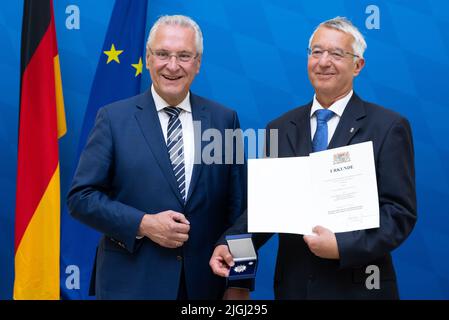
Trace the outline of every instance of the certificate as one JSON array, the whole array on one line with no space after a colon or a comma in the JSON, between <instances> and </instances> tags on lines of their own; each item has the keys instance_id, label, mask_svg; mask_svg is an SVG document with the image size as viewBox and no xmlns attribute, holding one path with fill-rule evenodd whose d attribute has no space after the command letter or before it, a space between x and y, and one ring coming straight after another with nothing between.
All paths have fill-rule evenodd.
<instances>
[{"instance_id":1,"label":"certificate","mask_svg":"<svg viewBox=\"0 0 449 320\"><path fill-rule=\"evenodd\" d=\"M376 177L372 141L313 153L306 157L252 159L248 160L248 231L303 234L312 234L313 226L320 225L329 229L335 233L373 228L379 227L379 208Z\"/></svg>"}]
</instances>

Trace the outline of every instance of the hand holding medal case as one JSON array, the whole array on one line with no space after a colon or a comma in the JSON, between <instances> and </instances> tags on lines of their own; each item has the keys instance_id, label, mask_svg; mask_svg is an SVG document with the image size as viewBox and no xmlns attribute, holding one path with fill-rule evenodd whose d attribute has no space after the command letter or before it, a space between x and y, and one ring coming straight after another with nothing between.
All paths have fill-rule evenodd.
<instances>
[{"instance_id":1,"label":"hand holding medal case","mask_svg":"<svg viewBox=\"0 0 449 320\"><path fill-rule=\"evenodd\" d=\"M233 257L235 265L231 267L228 279L230 280L247 279L255 278L257 267L257 255L252 242L251 234L242 234L238 235L234 235L226 236L227 243L230 251Z\"/></svg>"}]
</instances>

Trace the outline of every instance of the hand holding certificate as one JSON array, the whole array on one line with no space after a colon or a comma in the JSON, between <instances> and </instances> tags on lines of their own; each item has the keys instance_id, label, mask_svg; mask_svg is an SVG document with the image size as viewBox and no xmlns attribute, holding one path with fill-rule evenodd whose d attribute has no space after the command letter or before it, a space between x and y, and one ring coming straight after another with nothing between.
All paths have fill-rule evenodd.
<instances>
[{"instance_id":1,"label":"hand holding certificate","mask_svg":"<svg viewBox=\"0 0 449 320\"><path fill-rule=\"evenodd\" d=\"M338 148L310 154L308 157L300 157L268 159L252 159L248 161L248 232L273 232L303 234L311 234L314 226L321 225L335 233L373 228L379 227L379 209L375 166L374 162L372 141Z\"/></svg>"}]
</instances>

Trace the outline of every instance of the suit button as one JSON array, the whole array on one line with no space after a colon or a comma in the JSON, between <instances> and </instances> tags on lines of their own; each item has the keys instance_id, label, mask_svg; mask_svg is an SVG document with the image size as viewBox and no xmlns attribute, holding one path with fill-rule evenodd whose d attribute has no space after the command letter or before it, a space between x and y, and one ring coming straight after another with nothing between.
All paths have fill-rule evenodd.
<instances>
[{"instance_id":1,"label":"suit button","mask_svg":"<svg viewBox=\"0 0 449 320\"><path fill-rule=\"evenodd\" d=\"M179 255L175 258L179 261L180 261L184 258L183 257Z\"/></svg>"}]
</instances>

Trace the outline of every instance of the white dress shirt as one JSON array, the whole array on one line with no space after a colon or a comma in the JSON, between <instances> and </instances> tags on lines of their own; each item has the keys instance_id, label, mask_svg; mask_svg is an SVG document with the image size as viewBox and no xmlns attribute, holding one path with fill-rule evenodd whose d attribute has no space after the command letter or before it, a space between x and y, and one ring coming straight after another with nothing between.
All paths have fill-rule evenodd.
<instances>
[{"instance_id":1,"label":"white dress shirt","mask_svg":"<svg viewBox=\"0 0 449 320\"><path fill-rule=\"evenodd\" d=\"M185 98L179 105L173 106L182 109L181 113L179 115L182 127L184 154L186 196L188 193L193 169L194 159L194 135L193 120L190 99L190 91ZM158 94L152 84L151 91L154 101L160 122L165 141L166 144L167 140L167 129L170 116L164 111L165 107L171 106L161 97Z\"/></svg>"},{"instance_id":2,"label":"white dress shirt","mask_svg":"<svg viewBox=\"0 0 449 320\"><path fill-rule=\"evenodd\" d=\"M331 118L327 123L328 127L328 145L332 138L337 126L344 111L349 101L353 94L353 89L347 95L333 103L328 109L334 112L334 114ZM315 93L313 100L310 117L311 133L312 140L316 130L317 125L317 121L315 111L321 109L326 109L317 101Z\"/></svg>"}]
</instances>

